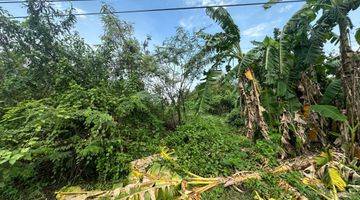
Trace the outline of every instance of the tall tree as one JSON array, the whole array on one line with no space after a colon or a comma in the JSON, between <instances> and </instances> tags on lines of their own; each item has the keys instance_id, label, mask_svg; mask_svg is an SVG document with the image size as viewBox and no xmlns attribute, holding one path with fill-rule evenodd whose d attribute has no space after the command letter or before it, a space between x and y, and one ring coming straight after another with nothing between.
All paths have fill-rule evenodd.
<instances>
[{"instance_id":1,"label":"tall tree","mask_svg":"<svg viewBox=\"0 0 360 200\"><path fill-rule=\"evenodd\" d=\"M178 27L174 36L165 40L161 46L156 47L155 54L159 65L158 76L158 80L156 87L162 91L162 92L175 108L178 122L182 122L186 112L185 105L185 100L186 96L193 85L194 80L199 76L201 67L197 66L189 69L186 65L189 61L200 48L199 40L195 33L191 33L187 31L182 27Z\"/></svg>"},{"instance_id":2,"label":"tall tree","mask_svg":"<svg viewBox=\"0 0 360 200\"><path fill-rule=\"evenodd\" d=\"M102 58L110 73L110 78L114 83L130 92L136 92L145 88L145 80L150 73L155 69L152 57L146 49L148 40L142 44L133 36L134 32L132 25L124 21L117 18L117 16L113 13L114 9L104 4L102 8L103 15L102 19L105 31L101 38L103 42L99 49Z\"/></svg>"}]
</instances>

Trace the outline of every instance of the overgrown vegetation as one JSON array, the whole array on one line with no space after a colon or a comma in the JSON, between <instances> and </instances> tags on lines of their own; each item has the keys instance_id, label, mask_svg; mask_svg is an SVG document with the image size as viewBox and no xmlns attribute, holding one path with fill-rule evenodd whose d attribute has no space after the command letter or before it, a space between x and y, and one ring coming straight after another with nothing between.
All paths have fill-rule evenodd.
<instances>
[{"instance_id":1,"label":"overgrown vegetation","mask_svg":"<svg viewBox=\"0 0 360 200\"><path fill-rule=\"evenodd\" d=\"M349 11L359 11L360 0L309 0L281 29L275 28L274 35L265 37L263 41L253 41L254 48L244 53L241 48L240 29L225 8L206 8L206 14L223 29L220 33L208 34L204 28L197 32L188 32L182 27L151 52L148 47L150 37L143 41L136 40L132 25L117 18L110 7L104 4L102 19L104 30L100 45L91 48L73 29L76 20L73 9L62 11L56 10L46 0L29 0L25 3L29 16L22 21L15 20L0 7L0 199L142 199L353 199L360 196L360 147L360 53L351 48L348 38L349 30L354 28L348 16ZM324 53L324 43L340 46L338 53L330 55ZM360 28L353 36L360 45ZM269 10L276 1L270 1L264 8ZM333 32L337 27L339 35Z\"/></svg>"}]
</instances>

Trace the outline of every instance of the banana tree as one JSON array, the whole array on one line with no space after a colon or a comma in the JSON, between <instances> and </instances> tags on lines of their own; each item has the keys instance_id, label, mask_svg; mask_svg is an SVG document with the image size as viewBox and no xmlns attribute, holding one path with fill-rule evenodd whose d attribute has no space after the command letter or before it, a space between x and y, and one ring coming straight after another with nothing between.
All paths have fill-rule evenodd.
<instances>
[{"instance_id":1,"label":"banana tree","mask_svg":"<svg viewBox=\"0 0 360 200\"><path fill-rule=\"evenodd\" d=\"M287 84L293 91L300 87L303 91L307 89L302 83L304 82L303 77L310 81L314 77L322 77L322 82L327 84L327 88L322 90L323 94L321 100L313 95L308 96L303 102L304 108L309 104L330 104L339 93L343 92L345 99L344 107L347 109L347 116L351 127L355 126L356 122L360 121L360 103L356 99L360 99L360 83L358 79L360 73L359 62L356 53L351 50L348 38L348 29L352 28L352 23L348 16L349 11L358 9L360 2L359 0L308 0L304 6L297 12L293 16L286 24L281 32L279 39L280 43L279 50L279 62L280 74L286 76ZM332 58L327 57L324 52L324 44L329 41L335 43L340 42L340 63L336 63L330 64ZM337 25L339 27L340 37L332 32ZM347 131L342 131L345 135L344 138L352 138L347 136ZM334 75L336 79L331 80L328 75ZM360 138L360 131L357 134L358 142ZM322 96L318 92L317 97ZM334 72L329 74L329 70ZM325 88L324 83L321 87ZM321 68L326 70L317 70ZM341 103L337 105L342 107ZM338 60L337 58L332 60Z\"/></svg>"},{"instance_id":2,"label":"banana tree","mask_svg":"<svg viewBox=\"0 0 360 200\"><path fill-rule=\"evenodd\" d=\"M206 34L202 33L201 35L206 41L202 50L189 62L188 67L196 66L195 63L203 61L206 56L213 55L206 61L212 64L209 70L215 70L222 66L226 62L230 63L234 61L238 65L234 68L236 71L235 73L238 80L238 88L239 94L244 103L243 110L240 111L246 119L247 137L252 138L256 129L257 124L264 138L269 140L268 133L268 127L265 121L262 113L263 109L260 103L260 89L252 69L252 65L248 65L244 67L240 67L242 62L246 57L242 52L240 46L240 30L225 8L219 7L217 8L206 8L206 14L219 24L223 31L215 34Z\"/></svg>"},{"instance_id":3,"label":"banana tree","mask_svg":"<svg viewBox=\"0 0 360 200\"><path fill-rule=\"evenodd\" d=\"M287 52L294 52L294 56L303 60L299 65L306 66L314 66L320 61L324 61L324 45L328 40L333 41L338 40L340 43L339 47L341 64L338 72L345 98L345 106L347 111L347 115L350 126L354 127L360 120L360 103L358 100L360 97L360 82L357 77L360 75L360 68L359 55L351 50L348 37L348 30L352 28L352 24L348 15L350 11L358 9L360 5L360 0L317 0L319 1L309 0L305 5L289 22L282 32L280 51L280 65L285 66L284 61L289 53ZM294 44L292 39L296 38L299 34L294 34L295 30L297 31L302 29L308 30L311 35L303 40L309 44L304 50L304 54L296 55L296 46ZM340 35L336 36L332 31L338 25ZM320 17L315 22L315 17L317 13L321 13ZM360 131L357 131L357 141L360 141ZM304 20L307 16L310 20L304 23ZM310 21L314 21L313 25L308 22ZM297 30L293 28L298 27L298 30ZM291 43L293 45L287 45Z\"/></svg>"}]
</instances>

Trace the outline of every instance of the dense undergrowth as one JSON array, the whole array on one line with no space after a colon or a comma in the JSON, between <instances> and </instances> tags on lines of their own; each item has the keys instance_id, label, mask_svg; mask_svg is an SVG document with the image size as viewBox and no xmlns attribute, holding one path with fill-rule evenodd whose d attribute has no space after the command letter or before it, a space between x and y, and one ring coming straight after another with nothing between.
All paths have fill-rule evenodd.
<instances>
[{"instance_id":1,"label":"dense undergrowth","mask_svg":"<svg viewBox=\"0 0 360 200\"><path fill-rule=\"evenodd\" d=\"M19 196L24 188L44 187L36 183L44 184L49 187L60 184L82 180L98 180L102 181L109 180L117 180L125 178L128 172L128 163L137 158L156 152L158 144L151 142L162 133L161 122L154 115L158 110L151 102L157 100L152 100L150 95L139 93L125 97L116 97L100 88L87 90L77 85L73 85L69 91L47 99L27 101L7 110L1 121L0 129L2 133L1 146L8 150L1 150L2 164L4 168L2 179L4 193L7 198Z\"/></svg>"},{"instance_id":2,"label":"dense undergrowth","mask_svg":"<svg viewBox=\"0 0 360 200\"><path fill-rule=\"evenodd\" d=\"M135 38L132 24L118 18L111 7L103 4L101 17L104 31L97 46L88 45L73 29L76 21L73 9L59 11L48 0L28 0L24 2L29 16L19 22L0 7L0 199L12 200L25 199L61 199L69 195L71 199L80 199L87 195L131 199L173 199L180 196L184 199L312 199L358 199L360 195L360 89L360 53L351 49L348 36L353 26L348 14L360 8L360 0L317 1L308 0L300 10L293 15L282 29L274 28L274 36L267 36L261 41L254 41L252 50L243 53L240 43L240 30L226 8L206 8L206 14L221 27L220 32L212 34L206 33L204 28L192 33L179 26L174 34L159 45L149 49L150 35L143 42ZM324 43L340 47L338 53L328 55L324 53ZM360 45L360 28L353 36ZM276 1L271 1L263 7L269 9ZM335 27L339 28L340 36L333 31Z\"/></svg>"}]
</instances>

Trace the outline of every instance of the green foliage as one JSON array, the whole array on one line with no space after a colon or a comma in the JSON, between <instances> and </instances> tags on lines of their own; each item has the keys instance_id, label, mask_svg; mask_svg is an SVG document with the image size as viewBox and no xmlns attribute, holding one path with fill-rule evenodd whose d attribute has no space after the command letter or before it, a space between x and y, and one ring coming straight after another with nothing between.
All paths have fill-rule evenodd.
<instances>
[{"instance_id":1,"label":"green foliage","mask_svg":"<svg viewBox=\"0 0 360 200\"><path fill-rule=\"evenodd\" d=\"M73 85L70 90L63 94L54 96L50 99L36 100L29 100L9 109L1 119L0 124L1 145L0 162L0 171L3 175L0 181L8 185L15 184L15 180L20 178L29 183L36 180L48 182L51 176L57 184L64 181L93 180L117 180L126 177L128 170L128 163L134 159L151 153L157 148L146 144L156 138L161 128L161 122L154 114L158 112L152 104L151 96L142 93L120 97L114 96L105 88L96 88L87 90L77 85ZM17 170L21 167L25 170Z\"/></svg>"},{"instance_id":2,"label":"green foliage","mask_svg":"<svg viewBox=\"0 0 360 200\"><path fill-rule=\"evenodd\" d=\"M280 176L282 178L288 182L288 183L294 187L303 195L310 199L319 200L321 199L318 194L307 185L306 185L301 181L303 177L301 173L296 171L292 172L286 173Z\"/></svg>"},{"instance_id":3,"label":"green foliage","mask_svg":"<svg viewBox=\"0 0 360 200\"><path fill-rule=\"evenodd\" d=\"M327 87L321 100L321 104L331 104L334 99L338 98L342 90L341 81L338 79L334 79Z\"/></svg>"},{"instance_id":4,"label":"green foliage","mask_svg":"<svg viewBox=\"0 0 360 200\"><path fill-rule=\"evenodd\" d=\"M220 7L218 8L207 8L206 11L207 15L208 15L214 20L218 23L228 36L231 40L236 42L240 40L240 31L236 24L234 22L232 18L225 8Z\"/></svg>"},{"instance_id":5,"label":"green foliage","mask_svg":"<svg viewBox=\"0 0 360 200\"><path fill-rule=\"evenodd\" d=\"M263 180L249 180L244 183L244 189L245 187L249 193L250 191L253 195L254 197L255 191L259 193L261 197L268 199L272 198L279 199L288 199L292 197L286 192L279 187L273 187L278 184L279 178L274 176L270 174L266 174L261 175Z\"/></svg>"},{"instance_id":6,"label":"green foliage","mask_svg":"<svg viewBox=\"0 0 360 200\"><path fill-rule=\"evenodd\" d=\"M333 33L335 27L339 25L341 34L353 27L347 13L360 7L360 0L335 1L307 1L305 5L291 17L282 30L274 30L274 37L265 37L263 41L253 41L254 48L243 54L240 47L240 29L225 8L207 8L205 13L221 27L222 32L207 34L201 30L197 33L189 33L183 28L177 28L176 34L168 39L152 53L148 49L150 36L142 43L135 38L133 25L118 19L109 6L102 6L104 33L101 38L101 44L94 48L72 30L75 22L74 9L60 11L53 8L48 2L32 0L25 4L29 17L21 22L15 20L0 7L0 199L51 199L55 188L74 183L107 186L114 181L125 183L130 161L157 152L160 146L167 146L173 149L180 167L203 176L225 176L241 170L254 170L262 172L262 180L249 180L240 186L245 193L239 193L234 188L218 189L202 196L206 199L253 199L255 191L265 198L290 199L289 193L277 186L282 178L310 199L318 199L317 195L300 181L301 175L295 171L278 176L264 172L264 166L273 167L279 164L277 160L282 138L279 133L270 133L271 141L255 140L251 141L240 131L247 119L241 113L247 109L245 99L238 98L238 81L242 81L244 71L251 68L258 91L255 96L262 102L256 108L256 115L264 109L263 115L270 127L276 129L283 123L281 117L284 112L294 114L310 102L312 110L323 117L343 122L347 119L338 109L344 107L345 100L339 75L341 56L329 56L324 53L324 44L329 41L335 45L342 38ZM340 170L336 168L327 168L327 182L341 190L345 189L346 184L339 174ZM321 166L325 166L332 158L324 154L315 160ZM306 132L314 122L303 113L307 124L302 127ZM294 146L303 146L304 142L299 136L293 140ZM263 7L267 9L280 0L271 0ZM250 83L244 82L245 94L253 87ZM355 40L360 44L360 29L355 32ZM352 131L353 147L359 137ZM201 82L191 91L193 84L203 75ZM323 94L322 98L313 98L312 93ZM152 171L157 177L162 169L157 168ZM310 84L303 83L303 76L308 77ZM164 133L165 128L176 131ZM289 124L290 130L298 128ZM325 122L319 128L327 128ZM218 116L207 116L205 112ZM142 192L149 198L149 192ZM167 127L170 120L172 127Z\"/></svg>"},{"instance_id":7,"label":"green foliage","mask_svg":"<svg viewBox=\"0 0 360 200\"><path fill-rule=\"evenodd\" d=\"M226 124L222 118L210 116L199 116L189 119L187 123L181 126L173 133L166 137L164 141L166 146L170 148L174 148L177 161L181 167L202 176L209 176L228 175L237 170L254 170L258 164L268 160L272 164L276 164L276 159L278 146L269 142L258 141L255 146L252 141L239 134L234 134L232 129L228 126Z\"/></svg>"},{"instance_id":8,"label":"green foliage","mask_svg":"<svg viewBox=\"0 0 360 200\"><path fill-rule=\"evenodd\" d=\"M347 120L346 116L341 113L340 112L336 107L329 105L312 105L311 108L314 111L318 113L322 116L325 117L330 118L337 121L344 122Z\"/></svg>"},{"instance_id":9,"label":"green foliage","mask_svg":"<svg viewBox=\"0 0 360 200\"><path fill-rule=\"evenodd\" d=\"M360 45L360 29L358 28L355 34L355 38L358 44Z\"/></svg>"},{"instance_id":10,"label":"green foliage","mask_svg":"<svg viewBox=\"0 0 360 200\"><path fill-rule=\"evenodd\" d=\"M277 143L273 141L267 141L258 140L257 142L256 140L256 152L262 155L266 158L266 161L269 166L275 166L278 164L277 159L278 156L281 149L279 145L280 144L279 141L277 141ZM272 139L274 140L276 137L279 138L279 135L272 135ZM273 137L275 136L275 138Z\"/></svg>"},{"instance_id":11,"label":"green foliage","mask_svg":"<svg viewBox=\"0 0 360 200\"><path fill-rule=\"evenodd\" d=\"M216 188L215 188L208 192L206 192L201 195L202 199L211 200L225 199L228 200L235 200L239 199L246 200L253 200L253 197L250 192L246 193L241 193L235 189L231 188L227 188L220 187Z\"/></svg>"},{"instance_id":12,"label":"green foliage","mask_svg":"<svg viewBox=\"0 0 360 200\"><path fill-rule=\"evenodd\" d=\"M209 71L205 73L205 78L201 79L205 82L200 83L196 88L197 97L196 110L197 114L200 112L203 107L208 104L212 101L214 101L212 95L212 91L218 82L219 76L223 73L219 70L209 70ZM208 105L208 107L211 107L211 105Z\"/></svg>"},{"instance_id":13,"label":"green foliage","mask_svg":"<svg viewBox=\"0 0 360 200\"><path fill-rule=\"evenodd\" d=\"M244 126L245 125L245 121L244 117L241 116L239 109L236 108L232 110L227 116L227 123L228 123L234 127L239 128Z\"/></svg>"},{"instance_id":14,"label":"green foliage","mask_svg":"<svg viewBox=\"0 0 360 200\"><path fill-rule=\"evenodd\" d=\"M216 95L218 96L213 97L209 103L209 108L208 110L211 114L220 115L229 113L234 107L234 101L232 97L230 96L224 96Z\"/></svg>"}]
</instances>

